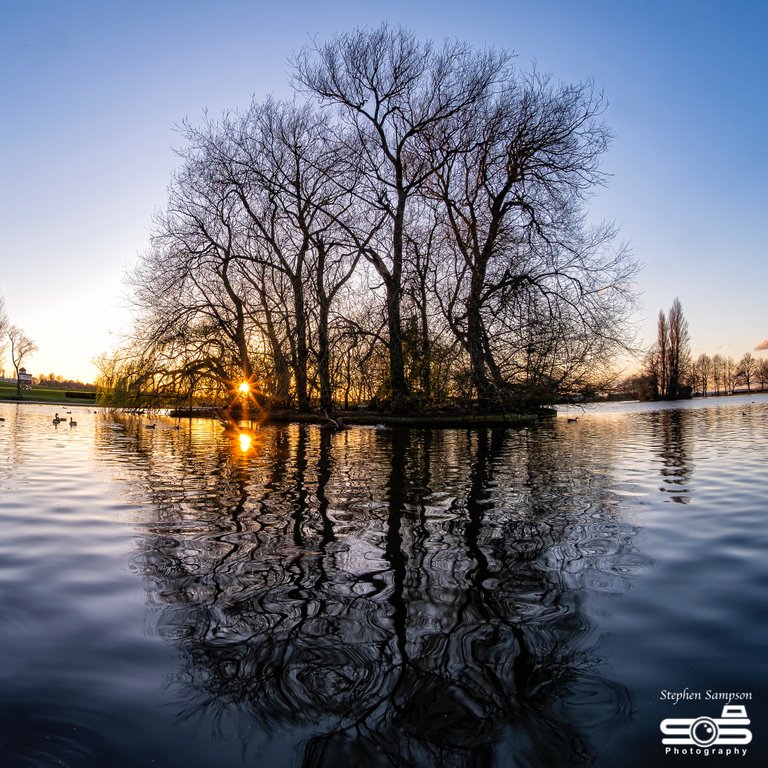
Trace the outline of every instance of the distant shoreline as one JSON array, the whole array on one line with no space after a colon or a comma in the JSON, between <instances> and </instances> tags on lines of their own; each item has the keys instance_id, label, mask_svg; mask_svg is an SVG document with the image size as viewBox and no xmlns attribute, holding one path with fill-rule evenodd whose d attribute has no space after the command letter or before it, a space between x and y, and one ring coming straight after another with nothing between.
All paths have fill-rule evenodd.
<instances>
[{"instance_id":1,"label":"distant shoreline","mask_svg":"<svg viewBox=\"0 0 768 768\"><path fill-rule=\"evenodd\" d=\"M95 399L79 398L46 399L34 398L21 398L5 396L0 396L0 403L19 404L33 404L40 405L63 406L92 407L102 407L97 405Z\"/></svg>"},{"instance_id":2,"label":"distant shoreline","mask_svg":"<svg viewBox=\"0 0 768 768\"><path fill-rule=\"evenodd\" d=\"M58 400L32 399L0 396L0 404L17 404L44 405L60 407L64 406L87 407L93 408L97 407L101 408L102 406L97 404L93 401L76 399Z\"/></svg>"}]
</instances>

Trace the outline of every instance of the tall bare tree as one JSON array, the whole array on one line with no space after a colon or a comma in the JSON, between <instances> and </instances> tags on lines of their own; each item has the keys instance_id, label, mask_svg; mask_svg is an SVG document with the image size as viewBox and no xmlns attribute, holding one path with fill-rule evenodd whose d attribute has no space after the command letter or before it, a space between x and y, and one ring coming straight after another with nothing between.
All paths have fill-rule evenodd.
<instances>
[{"instance_id":1,"label":"tall bare tree","mask_svg":"<svg viewBox=\"0 0 768 768\"><path fill-rule=\"evenodd\" d=\"M668 314L660 310L657 326L657 341L646 360L647 371L653 383L654 397L673 400L682 397L686 391L686 381L691 369L690 337L687 320L685 319L679 298L675 298Z\"/></svg>"},{"instance_id":2,"label":"tall bare tree","mask_svg":"<svg viewBox=\"0 0 768 768\"><path fill-rule=\"evenodd\" d=\"M269 101L262 104L253 103L247 115L234 126L230 123L223 126L233 148L231 158L221 158L229 173L228 179L248 218L255 239L259 241L270 265L284 274L289 284L292 298L292 327L289 335L298 405L302 411L309 408L310 323L314 319L317 351L315 358L319 377L321 405L328 411L332 405L329 328L331 306L337 294L351 277L360 256L360 249L348 235L351 204L346 186L354 186L354 175L346 174L346 183L338 183L347 166L344 148L331 140L325 121L312 106Z\"/></svg>"},{"instance_id":3,"label":"tall bare tree","mask_svg":"<svg viewBox=\"0 0 768 768\"><path fill-rule=\"evenodd\" d=\"M757 368L757 361L750 352L746 352L737 365L736 377L739 382L746 385L748 392L751 392L751 387Z\"/></svg>"},{"instance_id":4,"label":"tall bare tree","mask_svg":"<svg viewBox=\"0 0 768 768\"><path fill-rule=\"evenodd\" d=\"M668 393L669 340L669 325L667 317L663 310L660 310L657 323L657 339L654 359L655 369L653 377L656 383L657 397L666 397Z\"/></svg>"},{"instance_id":5,"label":"tall bare tree","mask_svg":"<svg viewBox=\"0 0 768 768\"><path fill-rule=\"evenodd\" d=\"M610 137L601 120L605 103L589 84L563 86L513 70L507 53L477 52L455 41L437 47L403 30L385 26L334 37L328 44L305 49L295 59L295 82L314 98L310 103L254 102L244 114L232 113L198 127L184 124L185 145L164 214L158 218L151 248L133 279L141 314L132 350L145 350L124 380L145 381L158 395L247 378L256 380L275 402L309 408L317 398L330 411L336 397L345 403L373 399L404 409L415 394L425 403L461 394L490 406L533 404L588 383L622 345L636 265L609 226L586 227L585 212L589 192L604 180L598 165Z\"/></svg>"},{"instance_id":6,"label":"tall bare tree","mask_svg":"<svg viewBox=\"0 0 768 768\"><path fill-rule=\"evenodd\" d=\"M296 82L327 105L335 105L358 163L364 172L354 191L370 214L360 223L370 231L361 235L368 242L363 254L375 267L385 286L389 357L389 375L393 406L403 407L408 395L403 349L401 309L406 255L406 227L410 206L427 179L436 171L432 156L424 151L424 142L445 122L461 114L467 116L503 74L509 56L492 52L478 53L458 42L448 42L438 49L403 28L393 29L384 24L373 30L359 30L336 36L328 43L303 49L294 60Z\"/></svg>"},{"instance_id":7,"label":"tall bare tree","mask_svg":"<svg viewBox=\"0 0 768 768\"><path fill-rule=\"evenodd\" d=\"M508 78L498 92L486 95L469 116L456 116L433 145L435 172L429 181L429 190L444 211L454 258L445 277L449 289L444 302L451 326L469 354L474 383L481 403L503 400L511 385L519 397L521 386L556 386L575 377L577 369L594 368L618 348L625 326L630 284L637 266L624 248L611 248L615 233L611 227L585 228L581 212L587 193L604 180L598 165L610 137L600 118L605 106L590 84L553 86L546 77L519 74Z\"/></svg>"},{"instance_id":8,"label":"tall bare tree","mask_svg":"<svg viewBox=\"0 0 768 768\"><path fill-rule=\"evenodd\" d=\"M673 400L681 396L685 376L690 366L690 338L687 321L684 316L681 304L678 298L675 298L669 312L668 318L669 326L669 345L667 374L668 378L667 391L667 397Z\"/></svg>"},{"instance_id":9,"label":"tall bare tree","mask_svg":"<svg viewBox=\"0 0 768 768\"><path fill-rule=\"evenodd\" d=\"M251 347L240 265L242 258L240 229L236 201L211 180L206 160L190 151L174 178L166 211L157 218L151 248L131 277L141 318L138 337L143 341L144 354L161 355L166 361L165 374L189 379L195 369L197 374L228 382L234 387L243 379L253 379L253 366L250 354Z\"/></svg>"},{"instance_id":10,"label":"tall bare tree","mask_svg":"<svg viewBox=\"0 0 768 768\"><path fill-rule=\"evenodd\" d=\"M768 386L768 359L763 359L758 362L756 369L756 377L760 384L761 390L765 391Z\"/></svg>"},{"instance_id":11,"label":"tall bare tree","mask_svg":"<svg viewBox=\"0 0 768 768\"><path fill-rule=\"evenodd\" d=\"M713 369L713 363L711 358L707 354L703 353L697 358L693 366L694 382L694 389L699 392L705 397L708 395L708 389Z\"/></svg>"},{"instance_id":12,"label":"tall bare tree","mask_svg":"<svg viewBox=\"0 0 768 768\"><path fill-rule=\"evenodd\" d=\"M6 333L9 343L11 361L15 372L16 382L16 393L17 397L21 397L21 384L19 374L20 369L25 358L29 355L35 352L38 348L34 341L31 340L22 329L14 325L8 325Z\"/></svg>"},{"instance_id":13,"label":"tall bare tree","mask_svg":"<svg viewBox=\"0 0 768 768\"><path fill-rule=\"evenodd\" d=\"M721 389L724 385L725 367L725 360L721 354L715 354L712 358L712 379L715 389L715 395L721 395Z\"/></svg>"},{"instance_id":14,"label":"tall bare tree","mask_svg":"<svg viewBox=\"0 0 768 768\"><path fill-rule=\"evenodd\" d=\"M6 342L8 325L9 323L5 308L5 299L0 295L0 367L2 367L2 361L4 357Z\"/></svg>"}]
</instances>

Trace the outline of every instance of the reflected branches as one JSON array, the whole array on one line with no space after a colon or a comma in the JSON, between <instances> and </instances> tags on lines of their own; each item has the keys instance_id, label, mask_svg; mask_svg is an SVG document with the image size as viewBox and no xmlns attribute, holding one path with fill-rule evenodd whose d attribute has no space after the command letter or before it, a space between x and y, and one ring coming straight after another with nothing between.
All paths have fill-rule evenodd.
<instances>
[{"instance_id":1,"label":"reflected branches","mask_svg":"<svg viewBox=\"0 0 768 768\"><path fill-rule=\"evenodd\" d=\"M582 462L578 471L555 429L450 431L356 429L333 433L313 427L289 426L262 429L247 455L232 450L226 439L175 433L149 446L140 431L135 438L134 488L152 505L132 566L145 579L153 630L180 648L183 668L176 684L181 718L214 718L224 729L237 722L269 732L297 729L304 740L302 765L488 766L504 755L523 764L589 764L601 739L631 714L628 692L605 676L594 635L590 600L596 591L625 592L632 567L644 562L633 546L635 530L614 514L610 472L595 473Z\"/></svg>"}]
</instances>

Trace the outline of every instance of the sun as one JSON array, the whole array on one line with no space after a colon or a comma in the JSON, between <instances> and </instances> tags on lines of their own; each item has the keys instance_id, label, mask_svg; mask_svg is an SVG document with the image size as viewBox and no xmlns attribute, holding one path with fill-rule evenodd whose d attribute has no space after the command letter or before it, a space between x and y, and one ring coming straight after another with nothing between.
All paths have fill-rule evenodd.
<instances>
[{"instance_id":1,"label":"sun","mask_svg":"<svg viewBox=\"0 0 768 768\"><path fill-rule=\"evenodd\" d=\"M250 386L247 381L243 381L238 387L238 390L241 395L246 396L250 393Z\"/></svg>"},{"instance_id":2,"label":"sun","mask_svg":"<svg viewBox=\"0 0 768 768\"><path fill-rule=\"evenodd\" d=\"M240 448L243 453L247 452L251 446L252 440L251 436L247 433L243 432L238 435L238 439L240 444Z\"/></svg>"}]
</instances>

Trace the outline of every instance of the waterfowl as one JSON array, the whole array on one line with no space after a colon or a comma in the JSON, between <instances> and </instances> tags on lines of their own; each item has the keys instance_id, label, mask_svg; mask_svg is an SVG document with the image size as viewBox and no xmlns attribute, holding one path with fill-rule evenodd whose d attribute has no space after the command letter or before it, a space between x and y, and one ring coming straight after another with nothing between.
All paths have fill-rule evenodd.
<instances>
[{"instance_id":1,"label":"waterfowl","mask_svg":"<svg viewBox=\"0 0 768 768\"><path fill-rule=\"evenodd\" d=\"M326 421L320 424L320 428L323 429L333 431L340 431L346 429L346 425L344 424L343 419L339 417L335 419L329 416L327 412L325 414Z\"/></svg>"},{"instance_id":2,"label":"waterfowl","mask_svg":"<svg viewBox=\"0 0 768 768\"><path fill-rule=\"evenodd\" d=\"M77 421L73 420L75 419L70 418L69 424L71 425L69 426L77 426Z\"/></svg>"},{"instance_id":3,"label":"waterfowl","mask_svg":"<svg viewBox=\"0 0 768 768\"><path fill-rule=\"evenodd\" d=\"M568 423L575 423L578 421L578 417L568 417L567 420Z\"/></svg>"},{"instance_id":4,"label":"waterfowl","mask_svg":"<svg viewBox=\"0 0 768 768\"><path fill-rule=\"evenodd\" d=\"M54 425L58 425L61 422L65 420L65 419L59 417L58 413L56 412L52 422Z\"/></svg>"},{"instance_id":5,"label":"waterfowl","mask_svg":"<svg viewBox=\"0 0 768 768\"><path fill-rule=\"evenodd\" d=\"M145 428L150 429L155 429L156 425L155 423L151 423L153 424L149 424L145 425Z\"/></svg>"}]
</instances>

